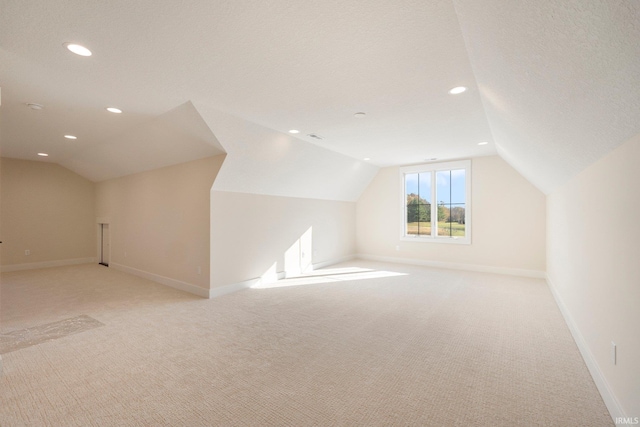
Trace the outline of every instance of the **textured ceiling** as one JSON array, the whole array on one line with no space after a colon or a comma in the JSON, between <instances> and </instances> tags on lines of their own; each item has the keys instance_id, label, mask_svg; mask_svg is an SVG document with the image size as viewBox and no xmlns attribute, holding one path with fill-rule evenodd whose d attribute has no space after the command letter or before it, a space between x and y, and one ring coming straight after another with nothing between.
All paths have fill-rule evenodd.
<instances>
[{"instance_id":1,"label":"textured ceiling","mask_svg":"<svg viewBox=\"0 0 640 427\"><path fill-rule=\"evenodd\" d=\"M347 201L356 201L378 171L377 167L297 139L288 134L281 133L216 110L204 105L197 105L198 110L202 112L211 128L227 151L227 156L223 165L217 176L212 188L217 191L229 191L292 197Z\"/></svg>"},{"instance_id":2,"label":"textured ceiling","mask_svg":"<svg viewBox=\"0 0 640 427\"><path fill-rule=\"evenodd\" d=\"M456 9L495 144L500 155L546 194L620 144L640 132L640 1L587 1L581 0L545 1L455 0Z\"/></svg>"},{"instance_id":3,"label":"textured ceiling","mask_svg":"<svg viewBox=\"0 0 640 427\"><path fill-rule=\"evenodd\" d=\"M91 147L83 147L68 158L60 160L60 164L94 181L98 181L162 167L216 155L227 153L190 101L155 118Z\"/></svg>"},{"instance_id":4,"label":"textured ceiling","mask_svg":"<svg viewBox=\"0 0 640 427\"><path fill-rule=\"evenodd\" d=\"M353 167L343 156L381 166L416 163L428 158L448 159L500 154L537 186L547 192L640 130L639 2L633 1L476 1L372 0L302 2L290 0L179 1L170 0L104 1L0 0L0 84L2 91L0 130L2 156L10 157L57 162L95 181L225 151L237 151L250 129L260 129L265 147L300 142L281 153L282 162L305 158L304 172L294 168L289 172L324 179L327 163ZM90 48L95 55L86 59L67 52L61 44L74 41ZM290 188L292 182L272 176L275 194ZM453 97L446 92L458 84L470 87L466 93ZM359 188L372 169L360 166L364 173L354 178ZM26 108L27 101L46 105L41 112ZM103 110L112 104L125 112L116 116ZM233 116L245 126L230 126L226 116ZM314 145L340 154L319 155ZM352 117L359 110L368 113L364 120ZM292 128L302 131L296 136L282 135ZM46 160L36 157L39 150L51 154ZM309 132L325 137L321 142L308 137ZM78 135L77 141L64 140L63 134ZM335 197L352 199L351 191ZM259 148L260 141L252 138L251 146ZM237 172L243 161L233 160Z\"/></svg>"}]
</instances>

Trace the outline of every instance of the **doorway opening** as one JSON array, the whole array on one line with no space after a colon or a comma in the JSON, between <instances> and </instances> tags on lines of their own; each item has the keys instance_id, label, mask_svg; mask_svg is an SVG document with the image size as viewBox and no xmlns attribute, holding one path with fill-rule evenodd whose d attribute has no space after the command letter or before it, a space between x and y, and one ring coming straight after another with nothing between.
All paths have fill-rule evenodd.
<instances>
[{"instance_id":1,"label":"doorway opening","mask_svg":"<svg viewBox=\"0 0 640 427\"><path fill-rule=\"evenodd\" d=\"M110 246L109 223L99 223L100 229L100 259L99 264L107 267L109 266Z\"/></svg>"}]
</instances>

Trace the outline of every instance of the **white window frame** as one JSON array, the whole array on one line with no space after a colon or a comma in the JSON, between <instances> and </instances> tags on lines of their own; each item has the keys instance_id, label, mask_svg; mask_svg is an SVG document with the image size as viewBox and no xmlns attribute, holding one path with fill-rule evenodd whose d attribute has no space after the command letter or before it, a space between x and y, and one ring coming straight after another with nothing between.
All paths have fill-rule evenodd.
<instances>
[{"instance_id":1,"label":"white window frame","mask_svg":"<svg viewBox=\"0 0 640 427\"><path fill-rule=\"evenodd\" d=\"M464 244L471 244L471 160L461 160L452 162L432 163L401 167L400 170L400 183L401 189L400 194L401 202L400 241L419 242ZM436 172L441 171L455 170L456 169L465 169L465 237L437 236L437 206L436 191L437 187L436 178ZM432 234L429 236L408 235L406 231L407 208L405 176L409 174L422 173L431 172L431 194L432 198L431 209L431 218L436 220L432 222Z\"/></svg>"}]
</instances>

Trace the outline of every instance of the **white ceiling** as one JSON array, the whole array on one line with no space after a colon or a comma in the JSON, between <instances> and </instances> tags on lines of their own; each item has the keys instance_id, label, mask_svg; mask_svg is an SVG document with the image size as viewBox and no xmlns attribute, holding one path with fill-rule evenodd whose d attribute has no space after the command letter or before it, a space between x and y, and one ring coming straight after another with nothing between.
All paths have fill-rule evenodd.
<instances>
[{"instance_id":1,"label":"white ceiling","mask_svg":"<svg viewBox=\"0 0 640 427\"><path fill-rule=\"evenodd\" d=\"M217 136L215 110L271 132L263 132L264 137L277 139L292 128L302 131L295 138L307 152L311 143L360 161L367 156L377 166L417 163L427 158L448 159L500 154L542 190L547 192L640 130L640 1L517 1L433 0L269 1L229 0L207 1L141 0L28 1L0 0L0 84L3 93L0 114L2 156L57 162L95 181L219 153L242 133ZM65 50L63 42L77 42L93 50L93 56L84 59ZM446 92L458 84L470 87L466 93L454 97ZM125 111L120 116L105 112L105 106L116 106ZM28 101L45 105L41 112L26 108ZM305 136L311 132L325 137L321 142ZM364 120L352 117L359 110L368 113ZM75 142L62 138L69 133L79 137ZM35 155L42 150L51 156L43 160ZM213 133L202 129L205 122Z\"/></svg>"},{"instance_id":2,"label":"white ceiling","mask_svg":"<svg viewBox=\"0 0 640 427\"><path fill-rule=\"evenodd\" d=\"M640 0L619 1L573 0L551 1L454 0L486 114L499 154L546 194L619 145L640 132Z\"/></svg>"},{"instance_id":3,"label":"white ceiling","mask_svg":"<svg viewBox=\"0 0 640 427\"><path fill-rule=\"evenodd\" d=\"M377 173L378 168L370 164L322 148L295 138L291 135L275 131L214 109L206 105L197 105L198 110L207 118L208 123L227 151L226 157L211 189L217 191L228 191L291 197L346 201L356 201Z\"/></svg>"}]
</instances>

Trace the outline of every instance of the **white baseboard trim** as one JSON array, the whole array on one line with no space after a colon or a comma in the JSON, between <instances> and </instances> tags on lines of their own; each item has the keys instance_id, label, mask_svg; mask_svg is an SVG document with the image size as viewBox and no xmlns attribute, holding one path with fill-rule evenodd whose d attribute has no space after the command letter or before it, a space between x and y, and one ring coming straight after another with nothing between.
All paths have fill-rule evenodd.
<instances>
[{"instance_id":1,"label":"white baseboard trim","mask_svg":"<svg viewBox=\"0 0 640 427\"><path fill-rule=\"evenodd\" d=\"M140 277L186 292L205 298L209 298L209 289L204 288L185 282L137 269L127 266L115 263L110 263L109 267Z\"/></svg>"},{"instance_id":2,"label":"white baseboard trim","mask_svg":"<svg viewBox=\"0 0 640 427\"><path fill-rule=\"evenodd\" d=\"M225 285L218 287L210 289L208 297L210 299L233 293L246 289L250 288L258 284L262 280L259 278L255 278L257 279L252 279L241 282Z\"/></svg>"},{"instance_id":3,"label":"white baseboard trim","mask_svg":"<svg viewBox=\"0 0 640 427\"><path fill-rule=\"evenodd\" d=\"M558 307L562 314L586 365L608 410L615 423L616 418L625 418L627 417L619 402L601 371L585 340L549 276L547 275L546 280L549 288L555 300Z\"/></svg>"},{"instance_id":4,"label":"white baseboard trim","mask_svg":"<svg viewBox=\"0 0 640 427\"><path fill-rule=\"evenodd\" d=\"M257 278L251 279L244 281L226 285L210 289L209 294L209 298L214 298L236 292L249 288L256 287L264 283L272 283L278 280L284 279L286 275L285 272L278 272L275 276L275 280L266 280L262 278Z\"/></svg>"},{"instance_id":5,"label":"white baseboard trim","mask_svg":"<svg viewBox=\"0 0 640 427\"><path fill-rule=\"evenodd\" d=\"M366 254L359 254L355 257L365 260L396 263L447 269L470 271L508 275L544 279L547 277L545 271L512 268L488 266L470 264L434 261L411 258L388 257Z\"/></svg>"},{"instance_id":6,"label":"white baseboard trim","mask_svg":"<svg viewBox=\"0 0 640 427\"><path fill-rule=\"evenodd\" d=\"M274 282L274 280L267 280L259 277L244 281L213 288L209 290L209 298L213 298L232 293L242 290L254 287L259 287L260 285ZM350 255L312 264L312 270L320 269L332 265L351 260L356 258L355 255ZM277 272L275 277L276 281L281 280L286 278L286 272Z\"/></svg>"},{"instance_id":7,"label":"white baseboard trim","mask_svg":"<svg viewBox=\"0 0 640 427\"><path fill-rule=\"evenodd\" d=\"M312 265L312 269L315 270L323 268L340 263L350 261L356 258L356 255L349 255L345 256L328 260L313 264Z\"/></svg>"},{"instance_id":8,"label":"white baseboard trim","mask_svg":"<svg viewBox=\"0 0 640 427\"><path fill-rule=\"evenodd\" d=\"M0 272L9 272L16 271L37 269L55 267L74 265L92 263L97 263L97 258L90 257L86 258L81 258L60 260L39 262L9 265L5 265L0 267Z\"/></svg>"}]
</instances>

